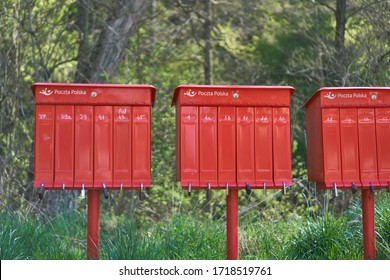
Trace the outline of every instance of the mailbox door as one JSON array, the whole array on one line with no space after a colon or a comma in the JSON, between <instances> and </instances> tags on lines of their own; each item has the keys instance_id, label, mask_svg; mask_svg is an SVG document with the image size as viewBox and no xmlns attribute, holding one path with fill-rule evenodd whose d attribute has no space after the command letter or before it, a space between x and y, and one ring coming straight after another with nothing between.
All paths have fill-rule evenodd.
<instances>
[{"instance_id":1,"label":"mailbox door","mask_svg":"<svg viewBox=\"0 0 390 280\"><path fill-rule=\"evenodd\" d=\"M283 183L290 187L292 184L292 173L291 150L291 136L290 113L290 109L287 107L280 108L273 108L273 148L274 170L274 182L276 186L283 186Z\"/></svg>"},{"instance_id":2,"label":"mailbox door","mask_svg":"<svg viewBox=\"0 0 390 280\"><path fill-rule=\"evenodd\" d=\"M254 107L237 107L237 174L237 184L241 187L246 185L247 182L251 186L255 186L255 162L254 158L255 150L254 139L255 141L254 132Z\"/></svg>"},{"instance_id":3,"label":"mailbox door","mask_svg":"<svg viewBox=\"0 0 390 280\"><path fill-rule=\"evenodd\" d=\"M74 106L56 106L55 146L55 169L54 188L73 187L74 171Z\"/></svg>"},{"instance_id":4,"label":"mailbox door","mask_svg":"<svg viewBox=\"0 0 390 280\"><path fill-rule=\"evenodd\" d=\"M326 187L331 188L335 183L338 187L343 186L342 182L341 165L340 140L339 109L331 108L323 108L322 111L323 154L324 166L324 179Z\"/></svg>"},{"instance_id":5,"label":"mailbox door","mask_svg":"<svg viewBox=\"0 0 390 280\"><path fill-rule=\"evenodd\" d=\"M217 172L217 107L199 107L199 154L200 152L199 161L199 165L200 187L208 186L209 182L212 187L218 186Z\"/></svg>"},{"instance_id":6,"label":"mailbox door","mask_svg":"<svg viewBox=\"0 0 390 280\"><path fill-rule=\"evenodd\" d=\"M388 186L390 182L390 146L389 142L390 136L390 108L375 108L376 118L376 130L377 144L378 170L379 180L382 186Z\"/></svg>"},{"instance_id":7,"label":"mailbox door","mask_svg":"<svg viewBox=\"0 0 390 280\"><path fill-rule=\"evenodd\" d=\"M49 188L53 187L54 175L54 132L55 106L49 105L36 105L35 120L35 144L34 183L34 187L39 187L43 182L45 188Z\"/></svg>"},{"instance_id":8,"label":"mailbox door","mask_svg":"<svg viewBox=\"0 0 390 280\"><path fill-rule=\"evenodd\" d=\"M150 187L151 169L151 138L150 134L151 126L151 111L150 107L146 106L137 106L133 107L132 140L132 183L133 187L140 187L142 183L142 185L146 187Z\"/></svg>"},{"instance_id":9,"label":"mailbox door","mask_svg":"<svg viewBox=\"0 0 390 280\"><path fill-rule=\"evenodd\" d=\"M360 180L359 159L359 149L358 134L357 113L357 109L348 109L340 109L340 129L341 145L342 175L343 183L345 187L352 186L353 183L357 186L361 186Z\"/></svg>"},{"instance_id":10,"label":"mailbox door","mask_svg":"<svg viewBox=\"0 0 390 280\"><path fill-rule=\"evenodd\" d=\"M226 187L226 183L230 186L237 186L236 175L236 107L218 107L218 183L220 187Z\"/></svg>"},{"instance_id":11,"label":"mailbox door","mask_svg":"<svg viewBox=\"0 0 390 280\"><path fill-rule=\"evenodd\" d=\"M180 157L181 155L180 163L181 161L181 183L183 187L187 187L190 183L193 186L199 186L199 148L198 115L198 107L188 106L182 106L180 111L181 117L180 119L181 123L180 138L181 152Z\"/></svg>"},{"instance_id":12,"label":"mailbox door","mask_svg":"<svg viewBox=\"0 0 390 280\"><path fill-rule=\"evenodd\" d=\"M103 182L108 188L112 186L113 177L112 166L113 151L112 146L112 106L95 106L95 118L94 141L94 187L102 187Z\"/></svg>"},{"instance_id":13,"label":"mailbox door","mask_svg":"<svg viewBox=\"0 0 390 280\"><path fill-rule=\"evenodd\" d=\"M93 117L94 119L93 106L75 106L75 171L74 188L81 188L83 183L86 188L93 187L93 152L94 126Z\"/></svg>"},{"instance_id":14,"label":"mailbox door","mask_svg":"<svg viewBox=\"0 0 390 280\"><path fill-rule=\"evenodd\" d=\"M371 185L375 186L379 185L377 169L377 161L376 140L375 117L375 108L368 108L366 109L358 109L358 122L359 144L360 166L361 176L361 180L362 184L366 187Z\"/></svg>"},{"instance_id":15,"label":"mailbox door","mask_svg":"<svg viewBox=\"0 0 390 280\"><path fill-rule=\"evenodd\" d=\"M273 119L272 108L263 107L255 108L255 165L256 169L255 173L256 185L258 186L262 186L266 185L266 187L274 185L273 178L273 140L272 121Z\"/></svg>"},{"instance_id":16,"label":"mailbox door","mask_svg":"<svg viewBox=\"0 0 390 280\"><path fill-rule=\"evenodd\" d=\"M132 155L132 133L131 122L132 116L131 107L127 106L114 106L113 112L114 116L113 139L113 186L126 188L131 187L131 179L132 169L131 165Z\"/></svg>"}]
</instances>

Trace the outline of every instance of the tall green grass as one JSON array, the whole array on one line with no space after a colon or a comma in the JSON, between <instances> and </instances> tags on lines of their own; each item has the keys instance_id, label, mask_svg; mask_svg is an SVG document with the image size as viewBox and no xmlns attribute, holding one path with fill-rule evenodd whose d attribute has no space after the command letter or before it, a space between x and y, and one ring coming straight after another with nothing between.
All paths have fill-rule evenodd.
<instances>
[{"instance_id":1,"label":"tall green grass","mask_svg":"<svg viewBox=\"0 0 390 280\"><path fill-rule=\"evenodd\" d=\"M343 259L363 259L362 228L360 202L356 202L341 218L329 214L319 217L293 216L287 220L264 221L260 217L252 218L240 217L240 259L275 259L279 260L310 259L332 260ZM145 227L137 227L134 221L125 216L113 217L101 215L101 238L100 255L101 259L158 259L185 260L226 259L226 224L223 218L217 220L205 219L194 213L176 214L151 226ZM86 213L72 212L50 218L46 217L34 218L24 216L19 213L0 212L0 259L86 259ZM390 195L384 194L376 197L376 223L377 259L390 259Z\"/></svg>"},{"instance_id":2,"label":"tall green grass","mask_svg":"<svg viewBox=\"0 0 390 280\"><path fill-rule=\"evenodd\" d=\"M25 217L19 213L0 213L1 226L0 233L0 259L51 259L55 260L70 259L85 259L85 236L84 232L86 227L86 223L82 216L77 213L67 214L59 216L52 220L39 220Z\"/></svg>"}]
</instances>

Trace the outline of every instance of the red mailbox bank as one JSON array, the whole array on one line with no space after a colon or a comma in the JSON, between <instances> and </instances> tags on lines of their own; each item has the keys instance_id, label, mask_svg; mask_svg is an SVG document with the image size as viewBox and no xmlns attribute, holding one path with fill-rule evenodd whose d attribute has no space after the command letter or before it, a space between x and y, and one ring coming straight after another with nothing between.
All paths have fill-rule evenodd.
<instances>
[{"instance_id":1,"label":"red mailbox bank","mask_svg":"<svg viewBox=\"0 0 390 280\"><path fill-rule=\"evenodd\" d=\"M307 139L308 173L309 180L316 182L317 187L321 189L333 189L337 196L337 189L352 189L353 193L362 188L363 233L364 243L364 255L366 259L375 259L374 199L374 188L387 188L390 192L390 146L388 142L390 138L390 88L373 88L320 88L306 104L306 127Z\"/></svg>"},{"instance_id":2,"label":"red mailbox bank","mask_svg":"<svg viewBox=\"0 0 390 280\"><path fill-rule=\"evenodd\" d=\"M309 180L316 182L317 187L325 189L338 188L386 188L390 186L390 146L388 142L390 138L390 88L321 88L316 93L306 104L306 124L307 138L308 172Z\"/></svg>"},{"instance_id":3,"label":"red mailbox bank","mask_svg":"<svg viewBox=\"0 0 390 280\"><path fill-rule=\"evenodd\" d=\"M149 187L151 179L151 141L150 137L151 125L151 109L155 96L155 89L148 85L69 84L37 83L32 86L35 97L36 108L35 127L35 168L34 187L43 187L47 189L67 189L136 188Z\"/></svg>"},{"instance_id":4,"label":"red mailbox bank","mask_svg":"<svg viewBox=\"0 0 390 280\"><path fill-rule=\"evenodd\" d=\"M155 93L155 88L148 85L73 84L37 83L32 86L32 90L35 96L36 112L35 121L35 160L34 187L39 187L42 198L44 189L75 189L88 190L88 208L87 259L99 259L100 224L100 190L103 189L105 197L108 198L108 189L142 189L150 186L151 176L151 107L154 103Z\"/></svg>"},{"instance_id":5,"label":"red mailbox bank","mask_svg":"<svg viewBox=\"0 0 390 280\"><path fill-rule=\"evenodd\" d=\"M177 179L184 188L203 189L244 188L248 185L252 188L281 188L292 184L291 155L290 98L294 90L292 87L274 86L217 86L195 85L183 85L176 88L173 99L173 103L176 107L177 131L176 151L177 171Z\"/></svg>"},{"instance_id":6,"label":"red mailbox bank","mask_svg":"<svg viewBox=\"0 0 390 280\"><path fill-rule=\"evenodd\" d=\"M176 107L176 155L177 179L185 189L227 189L226 205L227 225L227 259L238 259L238 190L244 188L248 191L260 188L284 188L292 184L291 153L290 98L294 90L292 87L274 86L218 86L196 85L182 85L176 88L172 102Z\"/></svg>"}]
</instances>

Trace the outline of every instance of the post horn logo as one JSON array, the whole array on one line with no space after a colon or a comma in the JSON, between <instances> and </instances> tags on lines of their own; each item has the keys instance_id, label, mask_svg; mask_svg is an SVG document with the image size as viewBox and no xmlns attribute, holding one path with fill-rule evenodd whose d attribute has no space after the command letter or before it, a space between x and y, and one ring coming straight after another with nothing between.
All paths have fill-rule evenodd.
<instances>
[{"instance_id":1,"label":"post horn logo","mask_svg":"<svg viewBox=\"0 0 390 280\"><path fill-rule=\"evenodd\" d=\"M194 97L196 94L196 92L191 90L190 88L189 91L188 89L185 93L184 91L184 95L191 97Z\"/></svg>"},{"instance_id":2,"label":"post horn logo","mask_svg":"<svg viewBox=\"0 0 390 280\"><path fill-rule=\"evenodd\" d=\"M330 92L326 94L325 93L324 98L326 98L332 100L336 98L336 94Z\"/></svg>"},{"instance_id":3,"label":"post horn logo","mask_svg":"<svg viewBox=\"0 0 390 280\"><path fill-rule=\"evenodd\" d=\"M53 92L52 90L48 90L47 88L44 89L39 92L39 93L46 96L49 96L54 93Z\"/></svg>"}]
</instances>

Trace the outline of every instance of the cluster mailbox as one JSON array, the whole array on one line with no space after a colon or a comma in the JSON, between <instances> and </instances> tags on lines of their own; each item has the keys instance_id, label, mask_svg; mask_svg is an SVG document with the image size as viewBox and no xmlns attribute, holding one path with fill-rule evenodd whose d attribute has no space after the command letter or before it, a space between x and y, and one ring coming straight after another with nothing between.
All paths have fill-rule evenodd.
<instances>
[{"instance_id":1,"label":"cluster mailbox","mask_svg":"<svg viewBox=\"0 0 390 280\"><path fill-rule=\"evenodd\" d=\"M390 189L390 88L320 88L306 104L306 126L307 138L308 172L309 180L316 182L318 187L323 189L338 188L350 188L354 191L359 188L372 189L376 187L386 187Z\"/></svg>"},{"instance_id":2,"label":"cluster mailbox","mask_svg":"<svg viewBox=\"0 0 390 280\"><path fill-rule=\"evenodd\" d=\"M285 86L217 86L195 85L180 85L175 90L172 104L176 106L176 143L177 179L181 184L183 188L206 189L239 188L279 188L292 185L291 154L290 97L295 89Z\"/></svg>"},{"instance_id":3,"label":"cluster mailbox","mask_svg":"<svg viewBox=\"0 0 390 280\"><path fill-rule=\"evenodd\" d=\"M155 96L155 88L147 85L71 84L37 83L32 86L32 90L35 96L35 168L34 187L53 189L141 188L150 186L151 152L151 141L150 137L151 125L151 109Z\"/></svg>"}]
</instances>

